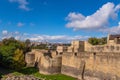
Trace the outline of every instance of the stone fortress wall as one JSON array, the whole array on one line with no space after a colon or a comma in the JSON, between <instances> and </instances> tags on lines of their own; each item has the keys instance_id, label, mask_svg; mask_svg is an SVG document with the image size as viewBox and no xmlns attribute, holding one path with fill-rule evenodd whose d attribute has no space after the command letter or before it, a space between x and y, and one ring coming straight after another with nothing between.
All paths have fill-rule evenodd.
<instances>
[{"instance_id":1,"label":"stone fortress wall","mask_svg":"<svg viewBox=\"0 0 120 80\"><path fill-rule=\"evenodd\" d=\"M38 65L40 73L47 74L53 74L60 73L71 76L75 77L79 79L92 80L120 80L120 49L117 47L120 47L119 40L120 42L119 38L120 36L118 35L109 35L108 37L107 44L103 45L100 45L94 46L90 44L86 41L73 41L71 42L71 46L67 47L63 46L58 46L56 51L48 51L34 50L30 53L27 54L28 57L25 58L29 58L25 60L28 64L29 66L30 62L32 62L35 66L35 64L37 61ZM36 56L31 55L31 54L33 54ZM31 56L30 58L30 54ZM31 61L30 60L31 58ZM27 61L28 60L28 63Z\"/></svg>"},{"instance_id":2,"label":"stone fortress wall","mask_svg":"<svg viewBox=\"0 0 120 80\"><path fill-rule=\"evenodd\" d=\"M39 68L39 72L43 74L52 74L61 73L62 58L62 55L58 54L57 53L56 51L52 51L42 50L35 49L30 52L26 54L26 62L29 67L34 67L34 66Z\"/></svg>"},{"instance_id":3,"label":"stone fortress wall","mask_svg":"<svg viewBox=\"0 0 120 80\"><path fill-rule=\"evenodd\" d=\"M94 46L92 45L86 41L85 42L85 51L90 52L120 52L120 35L108 35L107 40L107 44L103 45L96 45Z\"/></svg>"},{"instance_id":4,"label":"stone fortress wall","mask_svg":"<svg viewBox=\"0 0 120 80\"><path fill-rule=\"evenodd\" d=\"M63 55L62 60L62 68L61 73L75 77L80 78L81 78L84 73L84 78L91 77L91 78L95 78L99 80L120 80L120 53L95 53L79 52L81 53L73 54L67 53Z\"/></svg>"}]
</instances>

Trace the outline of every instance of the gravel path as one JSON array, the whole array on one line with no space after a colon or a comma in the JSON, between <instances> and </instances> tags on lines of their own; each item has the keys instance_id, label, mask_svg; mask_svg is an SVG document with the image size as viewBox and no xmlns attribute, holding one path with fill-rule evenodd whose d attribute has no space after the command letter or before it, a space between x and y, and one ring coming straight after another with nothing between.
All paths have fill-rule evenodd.
<instances>
[{"instance_id":1,"label":"gravel path","mask_svg":"<svg viewBox=\"0 0 120 80\"><path fill-rule=\"evenodd\" d=\"M28 75L19 76L7 75L6 78L2 78L1 80L42 80L44 79L35 78L34 76Z\"/></svg>"}]
</instances>

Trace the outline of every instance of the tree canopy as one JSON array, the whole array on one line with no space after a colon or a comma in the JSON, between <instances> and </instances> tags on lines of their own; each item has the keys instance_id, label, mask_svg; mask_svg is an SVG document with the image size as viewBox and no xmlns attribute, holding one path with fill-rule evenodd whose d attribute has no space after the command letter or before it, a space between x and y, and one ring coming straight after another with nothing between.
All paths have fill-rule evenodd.
<instances>
[{"instance_id":1,"label":"tree canopy","mask_svg":"<svg viewBox=\"0 0 120 80\"><path fill-rule=\"evenodd\" d=\"M1 65L8 68L15 69L19 69L23 67L24 65L25 67L25 60L24 58L26 51L27 53L26 49L27 47L25 46L29 44L27 42L27 44L24 42L22 42L18 40L16 40L12 37L8 39L4 39L1 41L0 48L0 65Z\"/></svg>"},{"instance_id":2,"label":"tree canopy","mask_svg":"<svg viewBox=\"0 0 120 80\"><path fill-rule=\"evenodd\" d=\"M107 37L98 38L94 37L92 37L88 39L88 42L93 45L102 45L107 43Z\"/></svg>"}]
</instances>

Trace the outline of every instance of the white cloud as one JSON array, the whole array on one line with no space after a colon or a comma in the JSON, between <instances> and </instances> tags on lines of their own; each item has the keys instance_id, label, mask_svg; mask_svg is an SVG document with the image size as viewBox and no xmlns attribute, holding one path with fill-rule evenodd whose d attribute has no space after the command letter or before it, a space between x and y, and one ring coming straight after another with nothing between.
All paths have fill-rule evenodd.
<instances>
[{"instance_id":1,"label":"white cloud","mask_svg":"<svg viewBox=\"0 0 120 80\"><path fill-rule=\"evenodd\" d=\"M32 41L43 42L47 42L45 41L50 42L71 42L73 40L86 40L86 39L90 37L88 36L83 36L79 35L75 36L61 35L45 35L35 34L21 33L17 31L13 32L9 32L6 30L2 31L2 34L4 34L4 37L3 35L1 39L13 37L18 40L23 40L30 39ZM6 34L8 35L5 35Z\"/></svg>"},{"instance_id":2,"label":"white cloud","mask_svg":"<svg viewBox=\"0 0 120 80\"><path fill-rule=\"evenodd\" d=\"M68 17L66 17L66 20L75 21L73 20L77 21L77 20L81 21L85 19L85 15L84 17L83 15L79 13L72 12L68 14Z\"/></svg>"},{"instance_id":3,"label":"white cloud","mask_svg":"<svg viewBox=\"0 0 120 80\"><path fill-rule=\"evenodd\" d=\"M24 10L29 11L30 9L27 5L30 3L26 0L8 0L11 2L15 2L19 4L19 8Z\"/></svg>"},{"instance_id":4,"label":"white cloud","mask_svg":"<svg viewBox=\"0 0 120 80\"><path fill-rule=\"evenodd\" d=\"M109 2L105 4L98 10L93 14L88 16L85 16L80 13L77 13L73 12L69 13L67 17L66 18L69 22L65 25L69 28L73 28L74 30L85 29L99 29L104 28L109 24L109 20L111 19L115 19L116 18L118 14L117 13L120 8L120 4L116 6L112 3L110 2Z\"/></svg>"},{"instance_id":5,"label":"white cloud","mask_svg":"<svg viewBox=\"0 0 120 80\"><path fill-rule=\"evenodd\" d=\"M105 33L112 34L120 34L120 23L119 21L118 26L114 26L110 28L102 29L100 31Z\"/></svg>"},{"instance_id":6,"label":"white cloud","mask_svg":"<svg viewBox=\"0 0 120 80\"><path fill-rule=\"evenodd\" d=\"M115 11L118 11L120 9L120 5L117 5L115 9Z\"/></svg>"},{"instance_id":7,"label":"white cloud","mask_svg":"<svg viewBox=\"0 0 120 80\"><path fill-rule=\"evenodd\" d=\"M17 31L13 32L16 34L19 34L19 32Z\"/></svg>"},{"instance_id":8,"label":"white cloud","mask_svg":"<svg viewBox=\"0 0 120 80\"><path fill-rule=\"evenodd\" d=\"M24 23L20 22L19 23L18 21L17 26L20 27L24 26Z\"/></svg>"},{"instance_id":9,"label":"white cloud","mask_svg":"<svg viewBox=\"0 0 120 80\"><path fill-rule=\"evenodd\" d=\"M1 35L0 40L5 38L9 38L12 37L12 33L8 32L7 30L3 30L2 33L3 34L0 34Z\"/></svg>"},{"instance_id":10,"label":"white cloud","mask_svg":"<svg viewBox=\"0 0 120 80\"><path fill-rule=\"evenodd\" d=\"M73 40L84 40L90 37L86 36L74 36L60 35L53 36L47 35L38 35L28 38L33 41L39 41L44 42L42 41L55 42L69 42Z\"/></svg>"},{"instance_id":11,"label":"white cloud","mask_svg":"<svg viewBox=\"0 0 120 80\"><path fill-rule=\"evenodd\" d=\"M3 30L2 33L2 35L7 35L8 33L8 31L7 30Z\"/></svg>"},{"instance_id":12,"label":"white cloud","mask_svg":"<svg viewBox=\"0 0 120 80\"><path fill-rule=\"evenodd\" d=\"M16 41L17 40L20 40L21 37L19 36L15 36Z\"/></svg>"},{"instance_id":13,"label":"white cloud","mask_svg":"<svg viewBox=\"0 0 120 80\"><path fill-rule=\"evenodd\" d=\"M120 22L118 24L120 27Z\"/></svg>"}]
</instances>

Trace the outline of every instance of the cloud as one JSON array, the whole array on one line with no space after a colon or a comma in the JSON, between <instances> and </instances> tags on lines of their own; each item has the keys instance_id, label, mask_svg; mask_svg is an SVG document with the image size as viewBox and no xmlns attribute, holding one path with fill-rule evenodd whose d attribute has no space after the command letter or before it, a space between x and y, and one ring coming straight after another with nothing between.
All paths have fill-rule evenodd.
<instances>
[{"instance_id":1,"label":"cloud","mask_svg":"<svg viewBox=\"0 0 120 80\"><path fill-rule=\"evenodd\" d=\"M2 35L7 35L8 33L8 31L7 30L3 30L2 33Z\"/></svg>"},{"instance_id":2,"label":"cloud","mask_svg":"<svg viewBox=\"0 0 120 80\"><path fill-rule=\"evenodd\" d=\"M112 34L120 34L120 23L119 21L118 26L114 26L110 28L102 29L100 31L105 33Z\"/></svg>"},{"instance_id":3,"label":"cloud","mask_svg":"<svg viewBox=\"0 0 120 80\"><path fill-rule=\"evenodd\" d=\"M26 0L9 0L9 2L13 2L11 3L15 2L19 4L19 8L25 10L26 11L30 11L30 9L27 5L30 3Z\"/></svg>"},{"instance_id":4,"label":"cloud","mask_svg":"<svg viewBox=\"0 0 120 80\"><path fill-rule=\"evenodd\" d=\"M112 3L110 2L107 3L102 6L102 7L93 14L88 16L84 16L83 14L74 12L70 12L66 18L67 21L68 19L68 23L65 25L69 28L73 28L74 30L87 29L85 30L94 29L99 29L104 28L109 24L109 20L112 19L113 19L117 18L118 14L117 14L120 9L120 4L116 6Z\"/></svg>"},{"instance_id":5,"label":"cloud","mask_svg":"<svg viewBox=\"0 0 120 80\"><path fill-rule=\"evenodd\" d=\"M115 9L115 11L116 11L120 10L120 5L117 5Z\"/></svg>"},{"instance_id":6,"label":"cloud","mask_svg":"<svg viewBox=\"0 0 120 80\"><path fill-rule=\"evenodd\" d=\"M62 35L45 35L35 34L21 33L17 31L13 32L10 32L6 30L2 31L2 33L7 35L2 36L2 38L1 39L13 37L18 40L23 40L23 41L27 39L30 39L31 41L42 42L47 42L45 41L50 42L63 42L61 43L71 42L73 40L85 40L89 38L89 36L84 36L78 35L74 36Z\"/></svg>"},{"instance_id":7,"label":"cloud","mask_svg":"<svg viewBox=\"0 0 120 80\"><path fill-rule=\"evenodd\" d=\"M4 30L3 29L2 34L0 34L1 35L0 40L5 38L9 38L12 37L13 33L6 30Z\"/></svg>"},{"instance_id":8,"label":"cloud","mask_svg":"<svg viewBox=\"0 0 120 80\"><path fill-rule=\"evenodd\" d=\"M24 23L20 22L19 23L18 21L17 26L20 27L24 26Z\"/></svg>"},{"instance_id":9,"label":"cloud","mask_svg":"<svg viewBox=\"0 0 120 80\"><path fill-rule=\"evenodd\" d=\"M13 32L16 34L19 34L19 32L17 31Z\"/></svg>"},{"instance_id":10,"label":"cloud","mask_svg":"<svg viewBox=\"0 0 120 80\"><path fill-rule=\"evenodd\" d=\"M53 35L55 36L47 35L33 35L29 37L26 37L27 40L27 38L30 39L32 41L45 42L43 41L52 42L69 42L73 40L86 40L86 39L90 37L88 36L79 36L81 35L75 36L61 35Z\"/></svg>"}]
</instances>

